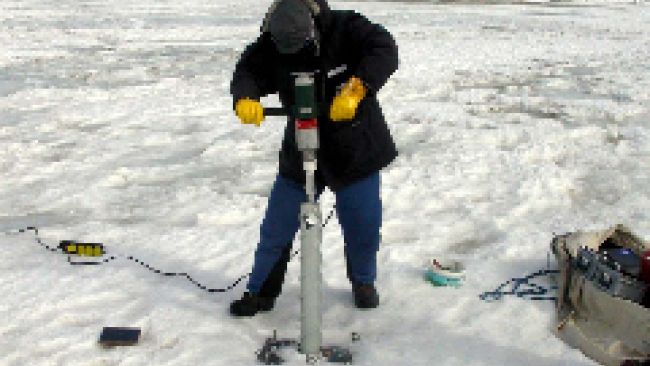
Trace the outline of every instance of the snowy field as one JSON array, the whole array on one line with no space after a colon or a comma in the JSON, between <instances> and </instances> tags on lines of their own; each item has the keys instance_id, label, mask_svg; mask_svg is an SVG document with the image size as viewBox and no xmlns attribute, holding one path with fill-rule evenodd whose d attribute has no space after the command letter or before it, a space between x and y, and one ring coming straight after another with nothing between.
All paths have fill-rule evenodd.
<instances>
[{"instance_id":1,"label":"snowy field","mask_svg":"<svg viewBox=\"0 0 650 366\"><path fill-rule=\"evenodd\" d=\"M259 128L241 125L232 113L228 86L237 56L255 36L270 0L206 1L71 1L5 1L0 4L0 232L0 279L0 365L116 365L255 365L255 352L275 328L281 337L299 337L299 260L290 263L285 290L274 311L247 320L228 317L227 305L244 291L243 283L227 294L206 293L184 279L159 276L122 257L101 266L69 266L64 255L47 252L36 243L32 232L15 235L16 229L37 225L43 242L56 246L59 240L72 239L104 243L110 255L131 255L165 271L185 272L210 288L225 288L250 269L268 194L276 173L283 121L270 118ZM381 173L384 211L378 282L382 305L374 311L355 310L345 275L340 228L334 217L324 230L324 344L349 344L352 331L362 338L353 344L357 365L480 365L575 366L596 364L552 336L553 303L509 298L487 304L477 296L507 280L545 268L551 235L581 229L599 229L623 222L643 237L650 239L650 7L648 3L437 4L363 1L331 3L334 9L355 9L389 28L399 44L400 68L379 94L401 157ZM435 288L423 280L423 262L432 257L461 259L468 268L466 284L459 289ZM143 333L138 346L106 350L96 344L103 326L141 326ZM335 197L328 191L320 198L325 216L331 210ZM289 365L304 364L303 359L289 353Z\"/></svg>"}]
</instances>

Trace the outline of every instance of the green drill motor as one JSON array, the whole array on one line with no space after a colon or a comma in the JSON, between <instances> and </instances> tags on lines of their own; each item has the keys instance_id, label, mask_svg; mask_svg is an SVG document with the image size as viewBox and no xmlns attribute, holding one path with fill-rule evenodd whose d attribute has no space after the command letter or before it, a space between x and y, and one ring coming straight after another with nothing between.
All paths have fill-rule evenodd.
<instances>
[{"instance_id":1,"label":"green drill motor","mask_svg":"<svg viewBox=\"0 0 650 366\"><path fill-rule=\"evenodd\" d=\"M292 108L293 115L295 116L295 134L298 150L304 153L315 152L318 148L318 124L317 120L318 112L318 104L316 100L315 85L315 72L299 72L291 74L295 77L294 82L294 94L295 104ZM282 108L265 108L265 115L270 116L283 116L287 114L286 110Z\"/></svg>"}]
</instances>

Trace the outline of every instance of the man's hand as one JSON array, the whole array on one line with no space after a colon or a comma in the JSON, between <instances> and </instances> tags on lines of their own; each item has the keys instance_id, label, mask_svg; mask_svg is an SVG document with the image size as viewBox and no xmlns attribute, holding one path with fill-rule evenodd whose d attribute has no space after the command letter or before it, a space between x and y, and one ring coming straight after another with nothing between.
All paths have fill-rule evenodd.
<instances>
[{"instance_id":1,"label":"man's hand","mask_svg":"<svg viewBox=\"0 0 650 366\"><path fill-rule=\"evenodd\" d=\"M365 96L367 92L366 88L360 79L353 76L349 80L343 87L339 93L334 99L330 108L330 120L337 122L350 120L354 118L357 109L360 102Z\"/></svg>"},{"instance_id":2,"label":"man's hand","mask_svg":"<svg viewBox=\"0 0 650 366\"><path fill-rule=\"evenodd\" d=\"M248 98L243 98L238 100L235 106L235 110L236 114L239 118L243 124L254 124L259 127L264 118L264 114L262 105L259 101Z\"/></svg>"}]
</instances>

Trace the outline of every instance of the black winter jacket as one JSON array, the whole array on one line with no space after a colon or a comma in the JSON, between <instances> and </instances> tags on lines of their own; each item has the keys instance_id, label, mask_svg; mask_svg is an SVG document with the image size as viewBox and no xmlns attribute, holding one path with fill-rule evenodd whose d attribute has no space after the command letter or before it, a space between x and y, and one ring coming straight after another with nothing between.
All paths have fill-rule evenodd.
<instances>
[{"instance_id":1,"label":"black winter jacket","mask_svg":"<svg viewBox=\"0 0 650 366\"><path fill-rule=\"evenodd\" d=\"M397 151L376 96L377 92L398 67L397 47L395 41L385 28L371 22L363 16L353 11L330 10L324 0L315 0L322 8L315 22L321 34L321 58L301 54L289 56L280 54L276 49L268 33L263 33L244 50L235 68L231 88L234 102L244 97L255 99L277 92L284 108L290 110L293 103L293 81L292 72L317 69L322 71L317 76L317 97L323 107L319 109L319 136L318 165L316 176L318 188L326 185L335 191L349 184L366 177L391 163L397 156ZM366 96L361 102L353 121L333 122L329 119L329 108L338 88L353 75L359 77L368 89ZM304 185L305 181L301 155L296 146L293 117L289 116L279 157L279 172L282 176Z\"/></svg>"}]
</instances>

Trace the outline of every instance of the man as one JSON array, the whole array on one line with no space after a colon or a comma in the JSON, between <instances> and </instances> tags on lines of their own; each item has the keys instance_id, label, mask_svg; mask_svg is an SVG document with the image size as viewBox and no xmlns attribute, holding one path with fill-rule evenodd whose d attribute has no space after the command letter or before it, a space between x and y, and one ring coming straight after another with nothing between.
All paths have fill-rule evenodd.
<instances>
[{"instance_id":1,"label":"man","mask_svg":"<svg viewBox=\"0 0 650 366\"><path fill-rule=\"evenodd\" d=\"M316 71L316 99L323 108L319 108L319 148L317 158L316 185L318 198L326 185L335 193L337 213L343 230L348 277L351 281L355 305L359 308L375 308L380 302L374 283L376 278L376 255L380 241L381 211L379 171L397 157L397 151L375 95L397 68L397 47L392 37L382 26L374 24L356 12L330 10L325 0L275 0L264 19L260 36L244 50L234 72L231 88L236 112L242 123L260 125L264 118L264 111L259 98L277 92L284 108L291 112L295 72ZM230 313L235 316L253 316L259 311L271 311L281 290L294 237L299 228L300 205L306 198L302 157L296 146L293 116L289 116L279 157L279 173L272 188L266 213L260 229L260 240L255 254L253 268L244 296L230 305Z\"/></svg>"}]
</instances>

